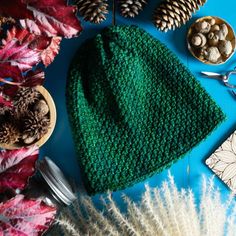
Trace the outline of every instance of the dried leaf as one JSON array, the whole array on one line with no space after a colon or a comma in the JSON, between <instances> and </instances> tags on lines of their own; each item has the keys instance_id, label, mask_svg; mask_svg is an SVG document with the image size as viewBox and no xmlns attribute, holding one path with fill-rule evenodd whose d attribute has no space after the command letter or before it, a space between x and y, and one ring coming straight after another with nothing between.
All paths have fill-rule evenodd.
<instances>
[{"instance_id":1,"label":"dried leaf","mask_svg":"<svg viewBox=\"0 0 236 236\"><path fill-rule=\"evenodd\" d=\"M45 78L45 74L43 70L42 69L38 69L34 71L30 71L24 76L23 76L19 82L19 83L21 86L22 87L34 87L38 85L43 85ZM13 98L19 89L19 86L16 85L6 84L3 87L2 92L3 90L3 94L8 96L11 98Z\"/></svg>"},{"instance_id":2,"label":"dried leaf","mask_svg":"<svg viewBox=\"0 0 236 236\"><path fill-rule=\"evenodd\" d=\"M47 66L52 63L55 57L59 52L60 47L60 43L62 39L61 37L50 37L32 34L27 30L14 27L7 32L7 36L6 38L2 40L2 44L5 45L15 39L19 41L20 45L27 44L29 49L31 49L39 53L39 56L45 66Z\"/></svg>"},{"instance_id":3,"label":"dried leaf","mask_svg":"<svg viewBox=\"0 0 236 236\"><path fill-rule=\"evenodd\" d=\"M35 164L38 158L38 154L39 154L38 148L34 147L32 147L28 149L27 148L23 148L15 150L9 151L11 150L4 150L0 151L0 193L4 192L7 189L18 189L22 190L26 187L29 177L31 177L35 172Z\"/></svg>"},{"instance_id":4,"label":"dried leaf","mask_svg":"<svg viewBox=\"0 0 236 236\"><path fill-rule=\"evenodd\" d=\"M53 61L56 55L59 53L60 45L62 38L60 37L52 37L51 40L51 42L49 46L41 53L41 57L42 61L46 67L47 66L50 65Z\"/></svg>"},{"instance_id":5,"label":"dried leaf","mask_svg":"<svg viewBox=\"0 0 236 236\"><path fill-rule=\"evenodd\" d=\"M32 32L39 35L43 33L49 36L60 36L68 38L71 38L78 35L82 29L79 21L76 15L77 10L76 6L68 6L65 0L50 0L52 1L44 0L37 0L39 1L31 0L26 0L27 5L27 9L33 12L34 20L26 19L19 21L24 28L28 28Z\"/></svg>"},{"instance_id":6,"label":"dried leaf","mask_svg":"<svg viewBox=\"0 0 236 236\"><path fill-rule=\"evenodd\" d=\"M23 83L22 81L22 86L27 87L33 87L38 85L42 85L45 79L45 74L43 70L41 69L36 69L38 70L28 72L24 79Z\"/></svg>"},{"instance_id":7,"label":"dried leaf","mask_svg":"<svg viewBox=\"0 0 236 236\"><path fill-rule=\"evenodd\" d=\"M39 51L41 51L47 48L49 45L52 39L45 36L40 36L30 33L28 30L19 28L20 27L12 27L11 29L7 31L7 37L4 39L2 39L2 44L4 45L13 40L13 39L17 39L19 41L20 45L24 44L28 44L30 49L36 49Z\"/></svg>"},{"instance_id":8,"label":"dried leaf","mask_svg":"<svg viewBox=\"0 0 236 236\"><path fill-rule=\"evenodd\" d=\"M46 205L43 201L39 200L27 199L22 195L17 195L16 197L11 199L4 203L0 203L0 236L6 235L7 236L38 236L43 234L47 230L54 220L56 212L56 208Z\"/></svg>"},{"instance_id":9,"label":"dried leaf","mask_svg":"<svg viewBox=\"0 0 236 236\"><path fill-rule=\"evenodd\" d=\"M25 4L25 0L0 0L0 14L4 16L10 16L16 19L22 19L26 18L29 19L33 19L33 15L32 12L27 9L27 5Z\"/></svg>"},{"instance_id":10,"label":"dried leaf","mask_svg":"<svg viewBox=\"0 0 236 236\"><path fill-rule=\"evenodd\" d=\"M12 99L15 95L17 92L19 88L19 86L15 86L6 84L3 86L3 94L8 96Z\"/></svg>"},{"instance_id":11,"label":"dried leaf","mask_svg":"<svg viewBox=\"0 0 236 236\"><path fill-rule=\"evenodd\" d=\"M31 32L40 35L44 34L50 37L56 36L60 36L68 38L71 38L78 35L81 32L82 28L78 19L76 16L77 9L76 6L68 6L66 0L36 0L0 0L0 14L8 16L8 15L16 19L19 19L22 26L27 29Z\"/></svg>"},{"instance_id":12,"label":"dried leaf","mask_svg":"<svg viewBox=\"0 0 236 236\"><path fill-rule=\"evenodd\" d=\"M13 81L18 82L22 81L23 77L21 71L18 67L14 66L12 66L8 63L0 63L0 80L1 82L5 82L7 78L12 78Z\"/></svg>"},{"instance_id":13,"label":"dried leaf","mask_svg":"<svg viewBox=\"0 0 236 236\"><path fill-rule=\"evenodd\" d=\"M19 40L16 38L14 38L10 41L5 41L4 45L0 48L0 64L3 64L10 63L11 66L15 67L19 67L20 70L25 71L30 69L34 66L39 63L40 59L40 53L35 49L33 49L29 48L29 42L21 44Z\"/></svg>"}]
</instances>

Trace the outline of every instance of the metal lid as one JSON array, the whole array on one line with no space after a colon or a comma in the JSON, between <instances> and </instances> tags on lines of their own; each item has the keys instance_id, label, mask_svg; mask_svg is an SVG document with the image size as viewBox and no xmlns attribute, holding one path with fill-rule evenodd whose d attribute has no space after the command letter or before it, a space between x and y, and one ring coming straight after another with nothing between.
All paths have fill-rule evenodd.
<instances>
[{"instance_id":1,"label":"metal lid","mask_svg":"<svg viewBox=\"0 0 236 236\"><path fill-rule=\"evenodd\" d=\"M49 186L52 192L54 197L62 202L67 205L70 205L76 198L75 194L74 194L70 185L66 179L62 172L59 168L50 158L46 157L45 158L41 160L38 164L38 169L40 172L42 176Z\"/></svg>"}]
</instances>

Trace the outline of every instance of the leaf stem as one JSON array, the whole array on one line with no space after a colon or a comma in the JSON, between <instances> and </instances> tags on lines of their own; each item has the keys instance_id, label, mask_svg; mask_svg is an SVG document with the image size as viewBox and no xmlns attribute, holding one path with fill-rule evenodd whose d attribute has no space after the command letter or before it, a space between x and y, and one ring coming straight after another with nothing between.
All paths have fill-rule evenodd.
<instances>
[{"instance_id":1,"label":"leaf stem","mask_svg":"<svg viewBox=\"0 0 236 236\"><path fill-rule=\"evenodd\" d=\"M23 83L12 82L2 78L0 78L0 82L6 83L6 84L19 86Z\"/></svg>"}]
</instances>

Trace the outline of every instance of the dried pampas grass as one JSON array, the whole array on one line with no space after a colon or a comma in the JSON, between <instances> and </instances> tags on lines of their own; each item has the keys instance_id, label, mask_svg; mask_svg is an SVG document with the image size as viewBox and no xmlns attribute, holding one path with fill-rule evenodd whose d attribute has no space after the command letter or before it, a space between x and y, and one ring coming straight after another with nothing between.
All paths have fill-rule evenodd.
<instances>
[{"instance_id":1,"label":"dried pampas grass","mask_svg":"<svg viewBox=\"0 0 236 236\"><path fill-rule=\"evenodd\" d=\"M214 186L213 179L207 180L203 178L202 193L199 207L196 206L196 200L191 190L178 190L171 175L169 175L169 180L163 183L160 188L151 188L147 186L140 203L136 203L124 195L124 200L127 205L127 210L125 214L121 212L110 194L101 200L104 206L103 212L97 209L90 198L86 196L81 196L73 206L61 213L57 220L58 226L65 236L98 235L120 235L124 236L128 235L137 236L213 236L224 236L222 235L232 236L236 236L236 206L233 195L229 197L226 203L222 202L219 191Z\"/></svg>"}]
</instances>

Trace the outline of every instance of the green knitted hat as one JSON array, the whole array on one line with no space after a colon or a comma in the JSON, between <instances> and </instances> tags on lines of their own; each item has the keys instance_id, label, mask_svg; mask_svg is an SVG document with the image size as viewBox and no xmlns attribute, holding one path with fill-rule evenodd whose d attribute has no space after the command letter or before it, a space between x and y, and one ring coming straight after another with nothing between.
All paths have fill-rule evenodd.
<instances>
[{"instance_id":1,"label":"green knitted hat","mask_svg":"<svg viewBox=\"0 0 236 236\"><path fill-rule=\"evenodd\" d=\"M110 190L116 190L125 188L163 170L182 157L204 138L225 118L221 110L210 97L190 72L166 46L143 30L135 26L113 26L105 29L94 38L87 41L81 46L70 68L67 89L67 105L72 128L73 134L86 189L91 194L100 193Z\"/></svg>"}]
</instances>

